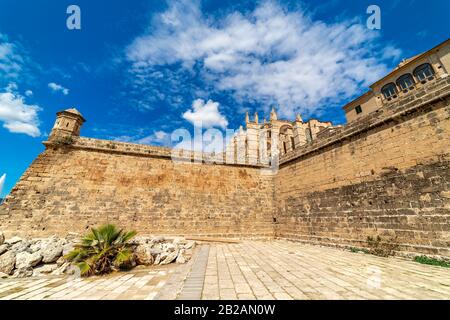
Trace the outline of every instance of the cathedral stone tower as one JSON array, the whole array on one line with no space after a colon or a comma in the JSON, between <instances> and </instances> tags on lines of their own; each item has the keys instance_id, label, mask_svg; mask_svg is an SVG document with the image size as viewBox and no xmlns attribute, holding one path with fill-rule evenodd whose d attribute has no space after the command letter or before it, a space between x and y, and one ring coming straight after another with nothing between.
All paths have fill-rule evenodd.
<instances>
[{"instance_id":1,"label":"cathedral stone tower","mask_svg":"<svg viewBox=\"0 0 450 320\"><path fill-rule=\"evenodd\" d=\"M86 121L78 110L74 108L71 108L57 113L57 118L50 135L50 140L57 138L72 136L80 136L80 129L83 123Z\"/></svg>"}]
</instances>

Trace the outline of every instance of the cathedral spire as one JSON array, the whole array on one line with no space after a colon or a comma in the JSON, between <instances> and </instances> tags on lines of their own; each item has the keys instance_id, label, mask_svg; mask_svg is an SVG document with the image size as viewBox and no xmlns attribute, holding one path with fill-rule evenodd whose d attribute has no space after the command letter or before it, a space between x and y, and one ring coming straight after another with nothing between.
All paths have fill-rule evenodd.
<instances>
[{"instance_id":1,"label":"cathedral spire","mask_svg":"<svg viewBox=\"0 0 450 320\"><path fill-rule=\"evenodd\" d=\"M257 125L259 121L258 117L258 114L259 113L255 112L254 117L254 121Z\"/></svg>"},{"instance_id":2,"label":"cathedral spire","mask_svg":"<svg viewBox=\"0 0 450 320\"><path fill-rule=\"evenodd\" d=\"M250 122L249 115L248 111L246 111L245 118L245 122L246 124Z\"/></svg>"},{"instance_id":3,"label":"cathedral spire","mask_svg":"<svg viewBox=\"0 0 450 320\"><path fill-rule=\"evenodd\" d=\"M274 107L272 107L272 110L270 114L270 118L271 122L273 120L277 120L277 115Z\"/></svg>"}]
</instances>

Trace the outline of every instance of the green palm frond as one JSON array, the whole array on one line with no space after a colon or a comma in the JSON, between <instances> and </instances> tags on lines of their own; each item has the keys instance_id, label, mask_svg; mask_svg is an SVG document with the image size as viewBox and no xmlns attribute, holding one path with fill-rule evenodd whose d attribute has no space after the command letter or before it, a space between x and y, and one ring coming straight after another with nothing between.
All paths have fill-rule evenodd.
<instances>
[{"instance_id":1,"label":"green palm frond","mask_svg":"<svg viewBox=\"0 0 450 320\"><path fill-rule=\"evenodd\" d=\"M114 260L114 263L115 265L120 267L121 265L130 261L133 255L133 252L129 249L122 249L118 251L116 256Z\"/></svg>"},{"instance_id":2,"label":"green palm frond","mask_svg":"<svg viewBox=\"0 0 450 320\"><path fill-rule=\"evenodd\" d=\"M76 244L74 250L65 256L69 261L77 262L82 275L101 274L110 272L126 264L132 260L133 256L133 252L127 242L134 237L137 233L134 231L125 232L111 224L107 224L97 228L93 228L82 238L80 243Z\"/></svg>"},{"instance_id":3,"label":"green palm frond","mask_svg":"<svg viewBox=\"0 0 450 320\"><path fill-rule=\"evenodd\" d=\"M90 275L88 274L92 273L92 269L90 265L87 262L83 261L78 263L77 264L78 268L79 267L81 275Z\"/></svg>"}]
</instances>

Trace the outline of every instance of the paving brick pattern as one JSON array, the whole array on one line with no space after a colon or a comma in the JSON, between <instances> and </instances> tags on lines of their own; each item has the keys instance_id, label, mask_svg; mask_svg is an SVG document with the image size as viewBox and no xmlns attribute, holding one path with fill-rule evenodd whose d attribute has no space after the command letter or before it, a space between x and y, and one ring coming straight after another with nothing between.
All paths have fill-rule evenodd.
<instances>
[{"instance_id":1,"label":"paving brick pattern","mask_svg":"<svg viewBox=\"0 0 450 320\"><path fill-rule=\"evenodd\" d=\"M214 244L201 246L189 263L182 265L173 265L143 269L101 277L78 279L63 277L47 277L0 280L0 299L90 299L227 299L450 299L450 269L425 265L398 258L383 258L361 253L354 253L332 248L306 245L287 241L244 241L238 244Z\"/></svg>"},{"instance_id":2,"label":"paving brick pattern","mask_svg":"<svg viewBox=\"0 0 450 320\"><path fill-rule=\"evenodd\" d=\"M177 298L181 300L200 300L202 297L202 293L204 285L205 274L208 261L209 253L209 246L202 246L193 264L191 271L185 280L181 291Z\"/></svg>"},{"instance_id":3,"label":"paving brick pattern","mask_svg":"<svg viewBox=\"0 0 450 320\"><path fill-rule=\"evenodd\" d=\"M354 253L326 247L314 246L279 240L267 242L254 242L248 241L238 244L223 244L211 246L202 297L204 299L450 299L450 269L425 265L398 258L384 258L362 253Z\"/></svg>"},{"instance_id":4,"label":"paving brick pattern","mask_svg":"<svg viewBox=\"0 0 450 320\"><path fill-rule=\"evenodd\" d=\"M156 298L161 289L165 286L168 279L178 269L176 265L170 268L158 269L142 270L124 273L119 273L103 277L82 278L60 277L38 277L22 279L14 279L0 280L0 300L10 300L14 299L25 300L39 300L43 299L50 300L126 300L130 299L137 300L152 300Z\"/></svg>"}]
</instances>

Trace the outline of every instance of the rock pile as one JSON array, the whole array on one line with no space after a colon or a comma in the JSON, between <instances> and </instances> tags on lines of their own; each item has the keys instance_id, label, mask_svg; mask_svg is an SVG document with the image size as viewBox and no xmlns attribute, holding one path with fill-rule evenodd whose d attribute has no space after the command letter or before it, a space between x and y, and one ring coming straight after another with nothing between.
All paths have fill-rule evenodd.
<instances>
[{"instance_id":1,"label":"rock pile","mask_svg":"<svg viewBox=\"0 0 450 320\"><path fill-rule=\"evenodd\" d=\"M48 238L28 239L17 237L6 239L0 230L0 278L15 277L23 277L38 276L48 274L57 275L73 273L75 269L71 265L63 256L67 254L73 249L79 238L78 234L70 234L64 238L53 236ZM192 255L193 249L195 245L195 241L188 241L183 238L179 238L171 239L158 236L156 237L136 237L130 241L134 248L136 265L162 265L172 263L184 263L188 261Z\"/></svg>"}]
</instances>

